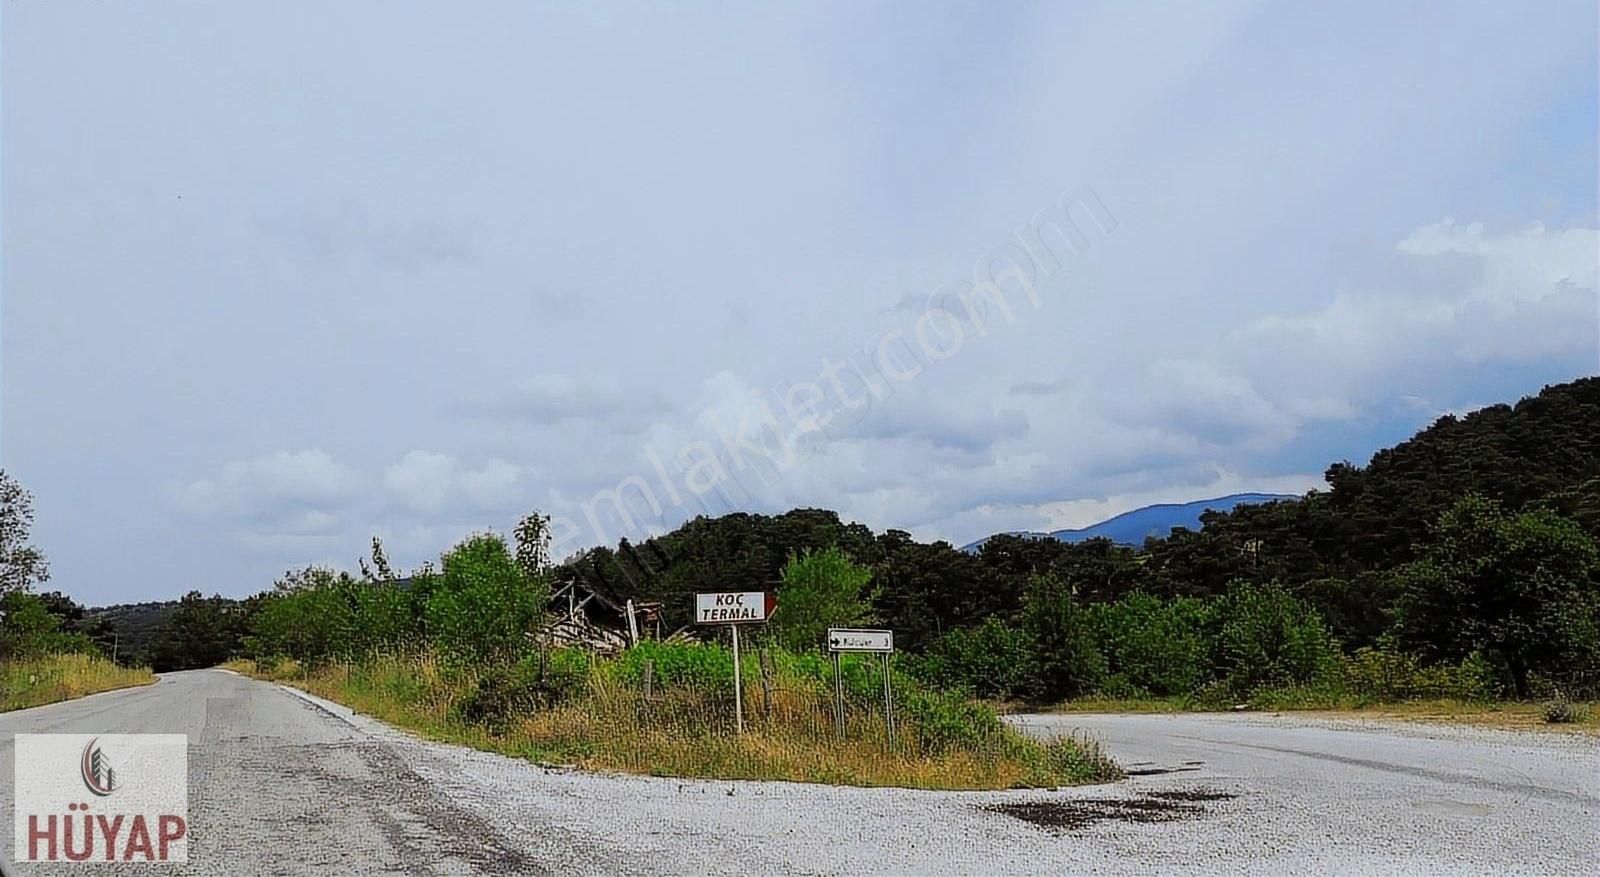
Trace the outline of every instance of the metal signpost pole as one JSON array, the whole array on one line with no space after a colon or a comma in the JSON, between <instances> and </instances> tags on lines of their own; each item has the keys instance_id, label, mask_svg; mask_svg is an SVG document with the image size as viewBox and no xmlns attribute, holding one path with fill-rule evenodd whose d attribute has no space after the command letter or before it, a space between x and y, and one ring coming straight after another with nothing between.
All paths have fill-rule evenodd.
<instances>
[{"instance_id":1,"label":"metal signpost pole","mask_svg":"<svg viewBox=\"0 0 1600 877\"><path fill-rule=\"evenodd\" d=\"M883 686L885 702L885 717L888 740L891 747L895 746L895 727L891 683L889 653L882 653Z\"/></svg>"},{"instance_id":2,"label":"metal signpost pole","mask_svg":"<svg viewBox=\"0 0 1600 877\"><path fill-rule=\"evenodd\" d=\"M737 734L742 735L744 731L742 677L739 625L746 623L760 623L768 621L776 608L776 598L771 592L700 593L695 595L695 617L698 624L725 625L731 626L736 726Z\"/></svg>"},{"instance_id":3,"label":"metal signpost pole","mask_svg":"<svg viewBox=\"0 0 1600 877\"><path fill-rule=\"evenodd\" d=\"M736 732L742 736L743 730L742 701L742 679L740 663L739 630L739 624L732 624L732 647L734 667L734 690L736 713Z\"/></svg>"},{"instance_id":4,"label":"metal signpost pole","mask_svg":"<svg viewBox=\"0 0 1600 877\"><path fill-rule=\"evenodd\" d=\"M845 725L841 655L836 650L832 655L834 675L834 706L837 735L841 741L845 736Z\"/></svg>"},{"instance_id":5,"label":"metal signpost pole","mask_svg":"<svg viewBox=\"0 0 1600 877\"><path fill-rule=\"evenodd\" d=\"M888 742L891 747L895 746L896 738L890 657L894 650L893 631L849 628L829 628L827 632L828 647L833 659L835 675L835 701L836 719L840 739L844 736L841 658L843 652L879 654L881 658L886 733Z\"/></svg>"}]
</instances>

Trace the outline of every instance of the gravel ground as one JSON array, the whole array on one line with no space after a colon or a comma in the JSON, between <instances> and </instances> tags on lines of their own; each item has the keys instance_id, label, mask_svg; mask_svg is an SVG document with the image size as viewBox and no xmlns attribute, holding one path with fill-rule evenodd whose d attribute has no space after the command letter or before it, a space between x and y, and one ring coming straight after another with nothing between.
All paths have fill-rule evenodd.
<instances>
[{"instance_id":1,"label":"gravel ground","mask_svg":"<svg viewBox=\"0 0 1600 877\"><path fill-rule=\"evenodd\" d=\"M418 739L314 698L218 671L169 674L153 687L0 716L0 770L9 789L12 732L184 732L191 735L192 854L188 869L151 869L151 873L238 874L829 873L1400 873L1600 873L1600 759L1596 739L1458 728L1227 716L1024 716L1013 721L1041 737L1078 730L1097 736L1136 775L1123 784L1052 791L945 793L599 775L552 768ZM18 867L20 874L59 873Z\"/></svg>"}]
</instances>

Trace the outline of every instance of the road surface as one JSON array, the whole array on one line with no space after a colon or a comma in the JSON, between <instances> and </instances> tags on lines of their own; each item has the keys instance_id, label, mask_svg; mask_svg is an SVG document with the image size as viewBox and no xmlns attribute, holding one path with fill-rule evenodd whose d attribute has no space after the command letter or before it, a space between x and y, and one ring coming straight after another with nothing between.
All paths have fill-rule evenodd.
<instances>
[{"instance_id":1,"label":"road surface","mask_svg":"<svg viewBox=\"0 0 1600 877\"><path fill-rule=\"evenodd\" d=\"M1038 735L1087 728L1138 775L1121 784L1065 790L961 794L599 775L538 765L414 738L328 703L221 671L166 674L156 685L0 715L0 786L9 791L14 732L179 732L190 736L191 862L134 873L199 874L877 873L1107 873L1226 872L1597 873L1600 761L1593 738L1223 716L1020 717L1016 720ZM15 865L18 875L82 872ZM0 829L9 850L11 814L8 793Z\"/></svg>"}]
</instances>

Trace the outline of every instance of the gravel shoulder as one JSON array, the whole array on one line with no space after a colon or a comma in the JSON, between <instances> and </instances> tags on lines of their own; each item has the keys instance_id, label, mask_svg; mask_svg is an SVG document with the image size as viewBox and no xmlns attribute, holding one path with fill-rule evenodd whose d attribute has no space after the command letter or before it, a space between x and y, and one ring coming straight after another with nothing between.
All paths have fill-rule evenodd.
<instances>
[{"instance_id":1,"label":"gravel shoulder","mask_svg":"<svg viewBox=\"0 0 1600 877\"><path fill-rule=\"evenodd\" d=\"M1231 716L1017 716L1010 719L1031 734L1081 733L1097 737L1136 775L1121 784L1047 791L952 793L604 775L554 768L417 738L313 697L219 671L171 674L155 686L0 716L0 771L9 776L12 732L165 731L191 734L193 858L187 873L530 874L1001 873L1593 873L1600 858L1600 757L1592 739L1420 726L1400 728Z\"/></svg>"}]
</instances>

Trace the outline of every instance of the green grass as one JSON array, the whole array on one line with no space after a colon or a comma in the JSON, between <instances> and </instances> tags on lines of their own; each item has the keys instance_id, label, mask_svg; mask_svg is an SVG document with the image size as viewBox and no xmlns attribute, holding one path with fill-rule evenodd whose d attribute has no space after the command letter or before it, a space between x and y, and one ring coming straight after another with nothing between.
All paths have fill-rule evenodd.
<instances>
[{"instance_id":1,"label":"green grass","mask_svg":"<svg viewBox=\"0 0 1600 877\"><path fill-rule=\"evenodd\" d=\"M0 662L0 712L37 706L68 700L103 691L148 684L155 681L154 675L146 668L125 668L99 657L71 653L58 655Z\"/></svg>"},{"instance_id":2,"label":"green grass","mask_svg":"<svg viewBox=\"0 0 1600 877\"><path fill-rule=\"evenodd\" d=\"M1379 718L1406 721L1472 725L1517 730L1534 730L1600 733L1600 702L1580 701L1571 703L1570 721L1548 722L1546 715L1549 705L1538 702L1464 700L1451 698L1429 698L1386 702L1354 697L1327 698L1292 689L1262 692L1249 699L1247 706L1252 711L1301 713L1337 717ZM1182 698L1118 699L1081 698L1054 705L1048 711L1067 713L1165 713L1226 711L1213 704L1203 704Z\"/></svg>"},{"instance_id":3,"label":"green grass","mask_svg":"<svg viewBox=\"0 0 1600 877\"><path fill-rule=\"evenodd\" d=\"M424 736L544 762L572 764L583 768L665 776L810 782L848 785L967 790L1060 786L1121 778L1121 770L1090 741L1069 738L1044 744L1009 728L986 706L922 688L898 677L897 740L889 740L874 702L878 683L868 662L847 664L845 676L849 703L846 740L837 740L828 663L816 656L775 653L770 689L761 685L754 658L745 669L746 731L734 733L731 703L731 658L718 647L650 645L616 659L591 662L583 653L556 652L545 661L542 675L530 658L509 671L482 672L455 666L432 655L376 657L356 664L308 670L292 663L266 666L235 662L231 669L291 684ZM646 658L652 663L651 697L644 694L641 669Z\"/></svg>"},{"instance_id":4,"label":"green grass","mask_svg":"<svg viewBox=\"0 0 1600 877\"><path fill-rule=\"evenodd\" d=\"M1048 711L1054 712L1101 713L1171 713L1200 710L1182 698L1148 698L1140 699L1088 697L1063 702L1052 706Z\"/></svg>"}]
</instances>

